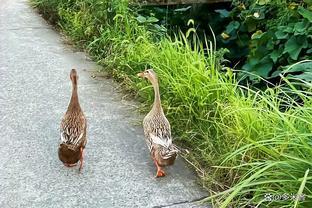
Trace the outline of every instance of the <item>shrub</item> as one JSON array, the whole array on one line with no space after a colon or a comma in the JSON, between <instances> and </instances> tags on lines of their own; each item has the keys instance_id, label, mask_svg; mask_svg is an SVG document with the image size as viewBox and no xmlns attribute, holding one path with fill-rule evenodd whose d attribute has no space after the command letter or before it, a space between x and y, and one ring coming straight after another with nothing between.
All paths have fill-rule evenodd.
<instances>
[{"instance_id":1,"label":"shrub","mask_svg":"<svg viewBox=\"0 0 312 208\"><path fill-rule=\"evenodd\" d=\"M259 1L249 0L244 1L234 1L234 7L231 11L223 10L217 10L221 18L231 20L219 38L230 51L228 55L230 58L243 61L242 69L248 73L240 73L242 79L247 78L253 83L257 83L262 80L253 75L258 75L266 79L276 78L282 73L291 65L299 61L307 59L312 59L312 13L311 11L312 5L311 1L289 1L285 0L273 1L263 0ZM311 70L311 66L301 65L297 69L295 74L289 73L295 76L300 74L300 78L306 81L312 81ZM245 56L248 59L245 61Z\"/></svg>"}]
</instances>

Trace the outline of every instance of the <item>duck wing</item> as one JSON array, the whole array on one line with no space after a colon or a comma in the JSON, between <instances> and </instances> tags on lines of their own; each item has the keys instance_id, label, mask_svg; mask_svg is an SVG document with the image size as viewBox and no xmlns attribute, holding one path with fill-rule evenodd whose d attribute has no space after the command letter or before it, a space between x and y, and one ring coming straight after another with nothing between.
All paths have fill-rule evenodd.
<instances>
[{"instance_id":1,"label":"duck wing","mask_svg":"<svg viewBox=\"0 0 312 208\"><path fill-rule=\"evenodd\" d=\"M69 146L72 146L72 148L79 147L81 143L85 139L86 127L86 120L85 118L82 114L80 117L74 118L66 117L62 120L61 124L60 137L60 142Z\"/></svg>"},{"instance_id":2,"label":"duck wing","mask_svg":"<svg viewBox=\"0 0 312 208\"><path fill-rule=\"evenodd\" d=\"M159 134L161 135L156 135L152 133L149 134L149 135L152 143L155 144L159 145L165 148L169 148L172 144L172 140L170 136L169 135L165 135Z\"/></svg>"}]
</instances>

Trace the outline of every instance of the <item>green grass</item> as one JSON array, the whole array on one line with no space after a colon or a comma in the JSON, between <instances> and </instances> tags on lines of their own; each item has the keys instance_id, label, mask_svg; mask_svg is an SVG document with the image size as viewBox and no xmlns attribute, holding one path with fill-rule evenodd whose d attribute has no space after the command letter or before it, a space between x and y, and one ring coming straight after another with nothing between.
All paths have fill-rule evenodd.
<instances>
[{"instance_id":1,"label":"green grass","mask_svg":"<svg viewBox=\"0 0 312 208\"><path fill-rule=\"evenodd\" d=\"M162 102L167 116L171 123L176 142L192 151L187 158L197 170L203 184L212 195L203 201L212 203L217 207L243 207L249 204L261 207L312 207L312 177L310 171L312 164L312 98L311 83L304 83L300 80L289 80L283 77L285 84L263 91L259 91L247 86L240 85L231 69L223 68L219 63L219 52L215 51L213 41L200 42L192 29L185 35L181 33L172 38L156 35L149 31L134 18L135 11L127 8L127 1L78 0L74 1L57 0L32 0L33 5L64 32L76 44L85 49L117 79L123 83L124 88L138 94L138 99L142 101L147 112L153 101L153 92L149 84L137 78L136 73L148 67L154 68L159 77ZM304 202L298 198L288 200L266 201L264 197L271 193L276 196L283 194L305 194ZM305 84L305 91L296 89L294 82ZM292 97L299 97L304 104L298 105Z\"/></svg>"}]
</instances>

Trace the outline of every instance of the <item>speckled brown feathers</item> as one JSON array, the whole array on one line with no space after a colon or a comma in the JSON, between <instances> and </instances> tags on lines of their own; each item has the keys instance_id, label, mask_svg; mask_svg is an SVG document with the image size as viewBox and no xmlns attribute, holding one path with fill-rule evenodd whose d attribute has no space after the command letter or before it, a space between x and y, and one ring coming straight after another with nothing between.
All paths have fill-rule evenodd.
<instances>
[{"instance_id":1,"label":"speckled brown feathers","mask_svg":"<svg viewBox=\"0 0 312 208\"><path fill-rule=\"evenodd\" d=\"M77 84L78 76L76 70L72 69L70 74L70 78L72 82L72 86L73 86L71 99L66 112L62 120L60 128L60 143L58 151L59 159L67 166L72 166L76 164L80 159L80 169L82 168L83 160L83 151L87 142L86 133L87 124L86 119L82 110L79 103L77 88Z\"/></svg>"},{"instance_id":2,"label":"speckled brown feathers","mask_svg":"<svg viewBox=\"0 0 312 208\"><path fill-rule=\"evenodd\" d=\"M162 167L167 166L173 164L177 155L177 150L172 144L171 130L170 125L167 119L163 113L161 108L160 112L152 110L149 114L147 114L143 121L144 134L146 139L147 144L151 153L151 156L156 159L158 165Z\"/></svg>"}]
</instances>

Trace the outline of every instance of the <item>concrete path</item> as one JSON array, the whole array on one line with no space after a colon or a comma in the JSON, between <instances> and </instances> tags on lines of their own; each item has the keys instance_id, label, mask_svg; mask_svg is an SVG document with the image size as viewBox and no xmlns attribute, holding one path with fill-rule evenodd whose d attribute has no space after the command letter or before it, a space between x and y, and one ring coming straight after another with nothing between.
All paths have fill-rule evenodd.
<instances>
[{"instance_id":1,"label":"concrete path","mask_svg":"<svg viewBox=\"0 0 312 208\"><path fill-rule=\"evenodd\" d=\"M112 80L101 78L93 78L92 73L98 69L97 65L87 59L84 53L74 52L70 47L65 45L61 37L39 16L32 9L25 0L0 0L0 158L0 208L17 207L49 207L53 208L72 207L118 208L129 207L200 207L192 202L203 197L207 194L195 183L195 175L180 158L175 165L167 170L169 176L159 179L154 179L155 170L144 142L141 125L135 125L141 122L142 116L137 114L131 102L122 100L122 95L118 93ZM85 157L85 167L80 175L77 168L65 168L57 158L57 148L59 136L59 125L70 98L71 88L69 78L70 68L76 68L80 74L79 85L80 101L88 120L88 141Z\"/></svg>"}]
</instances>

